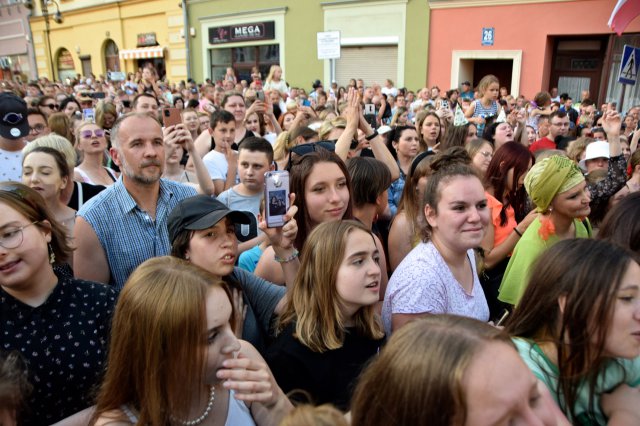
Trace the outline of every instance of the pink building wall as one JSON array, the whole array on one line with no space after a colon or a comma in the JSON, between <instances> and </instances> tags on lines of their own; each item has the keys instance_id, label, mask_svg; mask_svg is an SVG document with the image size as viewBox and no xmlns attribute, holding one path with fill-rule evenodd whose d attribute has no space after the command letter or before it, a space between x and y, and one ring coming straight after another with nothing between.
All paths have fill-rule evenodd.
<instances>
[{"instance_id":1,"label":"pink building wall","mask_svg":"<svg viewBox=\"0 0 640 426\"><path fill-rule=\"evenodd\" d=\"M522 69L520 79L520 93L530 96L548 86L553 45L548 42L548 36L613 34L607 23L617 0L581 0L563 2L441 9L432 9L430 17L430 31L427 79L428 86L448 87L451 79L451 67L452 50L522 50ZM495 27L495 38L493 46L481 46L482 27ZM628 26L624 33L640 32L640 18L636 18ZM481 77L475 76L476 83Z\"/></svg>"}]
</instances>

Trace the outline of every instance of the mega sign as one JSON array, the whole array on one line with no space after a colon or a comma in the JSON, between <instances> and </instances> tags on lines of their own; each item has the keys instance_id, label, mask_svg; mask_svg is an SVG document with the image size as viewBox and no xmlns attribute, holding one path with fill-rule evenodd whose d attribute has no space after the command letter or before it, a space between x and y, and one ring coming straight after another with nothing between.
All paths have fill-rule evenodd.
<instances>
[{"instance_id":1,"label":"mega sign","mask_svg":"<svg viewBox=\"0 0 640 426\"><path fill-rule=\"evenodd\" d=\"M275 25L274 21L269 21L267 22L263 22L214 27L209 28L209 44L217 44L239 42L255 40L267 40L275 38Z\"/></svg>"}]
</instances>

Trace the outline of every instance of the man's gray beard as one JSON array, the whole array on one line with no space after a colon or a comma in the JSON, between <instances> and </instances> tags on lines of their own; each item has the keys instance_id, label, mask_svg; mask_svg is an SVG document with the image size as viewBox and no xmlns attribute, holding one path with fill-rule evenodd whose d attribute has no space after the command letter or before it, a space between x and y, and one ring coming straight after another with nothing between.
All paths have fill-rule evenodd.
<instances>
[{"instance_id":1,"label":"man's gray beard","mask_svg":"<svg viewBox=\"0 0 640 426\"><path fill-rule=\"evenodd\" d=\"M157 177L153 176L147 176L140 174L140 175L133 172L127 163L122 154L121 156L121 170L124 175L129 179L139 184L144 185L150 185L155 183L159 181L162 174L162 170L158 173Z\"/></svg>"}]
</instances>

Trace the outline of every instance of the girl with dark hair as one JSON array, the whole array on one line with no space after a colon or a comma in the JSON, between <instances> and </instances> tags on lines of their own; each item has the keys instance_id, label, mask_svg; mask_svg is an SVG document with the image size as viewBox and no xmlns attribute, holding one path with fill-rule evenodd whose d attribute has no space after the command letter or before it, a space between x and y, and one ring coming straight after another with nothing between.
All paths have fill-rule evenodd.
<instances>
[{"instance_id":1,"label":"girl with dark hair","mask_svg":"<svg viewBox=\"0 0 640 426\"><path fill-rule=\"evenodd\" d=\"M420 142L417 131L412 127L406 126L398 126L387 133L387 145L390 151L395 155L400 172L400 177L391 184L388 191L388 197L389 209L392 216L395 216L407 175L410 169L413 160L420 150Z\"/></svg>"},{"instance_id":2,"label":"girl with dark hair","mask_svg":"<svg viewBox=\"0 0 640 426\"><path fill-rule=\"evenodd\" d=\"M489 320L489 309L477 275L474 248L479 246L490 218L483 186L481 181L469 164L470 160L463 148L456 147L438 155L431 163L432 174L426 184L423 209L426 220L422 227L422 241L407 255L394 272L387 287L382 314L387 335L414 319L425 315L447 313L471 317L484 321Z\"/></svg>"},{"instance_id":3,"label":"girl with dark hair","mask_svg":"<svg viewBox=\"0 0 640 426\"><path fill-rule=\"evenodd\" d=\"M72 179L69 168L64 155L55 149L44 146L38 146L25 153L23 159L23 165L22 182L41 194L45 200L50 211L54 218L64 226L67 231L67 235L72 236L75 222L75 217L76 211L66 205L63 201L61 195L67 184ZM48 135L47 138L56 137L56 135Z\"/></svg>"},{"instance_id":4,"label":"girl with dark hair","mask_svg":"<svg viewBox=\"0 0 640 426\"><path fill-rule=\"evenodd\" d=\"M615 206L608 213L600 227L598 234L598 239L605 240L619 245L640 255L640 219L640 192L635 192L626 196Z\"/></svg>"},{"instance_id":5,"label":"girl with dark hair","mask_svg":"<svg viewBox=\"0 0 640 426\"><path fill-rule=\"evenodd\" d=\"M298 229L294 245L298 250L302 250L308 235L318 224L352 218L351 183L349 174L345 164L336 154L325 149L319 145L311 144L304 144L295 148L309 150L304 154L292 160L293 164L290 174L290 192L296 195L294 204L298 209L297 223ZM279 264L274 258L274 252L271 246L263 252L254 274L273 283L283 284L285 280Z\"/></svg>"},{"instance_id":6,"label":"girl with dark hair","mask_svg":"<svg viewBox=\"0 0 640 426\"><path fill-rule=\"evenodd\" d=\"M544 252L533 269L521 300L506 325L506 331L512 335L523 359L538 379L546 385L562 410L574 424L586 425L623 424L640 425L640 394L636 388L640 385L640 292L639 288L640 266L630 252L608 242L585 239L569 239L558 243Z\"/></svg>"},{"instance_id":7,"label":"girl with dark hair","mask_svg":"<svg viewBox=\"0 0 640 426\"><path fill-rule=\"evenodd\" d=\"M443 150L456 146L466 147L469 142L477 137L477 126L473 123L469 122L463 125L457 126L453 125L449 127L445 135L445 139L440 148Z\"/></svg>"},{"instance_id":8,"label":"girl with dark hair","mask_svg":"<svg viewBox=\"0 0 640 426\"><path fill-rule=\"evenodd\" d=\"M485 176L485 187L491 219L481 245L484 255L484 261L485 269L482 280L483 287L490 309L492 319L496 319L500 313L501 305L497 300L498 290L511 254L523 233L539 214L534 211L527 215L527 195L523 185L526 174L535 161L533 156L525 146L514 142L508 142L496 151L490 163Z\"/></svg>"}]
</instances>

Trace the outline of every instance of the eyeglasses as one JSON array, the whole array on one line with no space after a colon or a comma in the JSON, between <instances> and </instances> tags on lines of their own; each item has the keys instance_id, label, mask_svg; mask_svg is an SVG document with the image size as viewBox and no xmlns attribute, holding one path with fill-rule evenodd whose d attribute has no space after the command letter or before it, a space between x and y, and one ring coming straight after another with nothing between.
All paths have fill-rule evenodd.
<instances>
[{"instance_id":1,"label":"eyeglasses","mask_svg":"<svg viewBox=\"0 0 640 426\"><path fill-rule=\"evenodd\" d=\"M318 142L306 143L295 146L290 149L290 153L288 163L286 167L287 172L291 170L292 162L292 154L295 154L299 156L303 156L310 153L318 151L320 149L324 149L335 153L335 143L328 141L320 141Z\"/></svg>"},{"instance_id":2,"label":"eyeglasses","mask_svg":"<svg viewBox=\"0 0 640 426\"><path fill-rule=\"evenodd\" d=\"M0 232L0 246L6 249L13 249L18 248L22 244L23 240L23 232L24 228L28 227L35 224L40 223L37 221L24 225L20 227L10 228Z\"/></svg>"},{"instance_id":3,"label":"eyeglasses","mask_svg":"<svg viewBox=\"0 0 640 426\"><path fill-rule=\"evenodd\" d=\"M86 138L84 139L91 138L93 134L94 135L99 138L104 136L105 134L104 130L100 129L96 129L94 130L84 130L80 132L82 138Z\"/></svg>"},{"instance_id":4,"label":"eyeglasses","mask_svg":"<svg viewBox=\"0 0 640 426\"><path fill-rule=\"evenodd\" d=\"M43 124L36 124L36 125L32 127L30 125L30 132L40 133L47 127Z\"/></svg>"}]
</instances>

